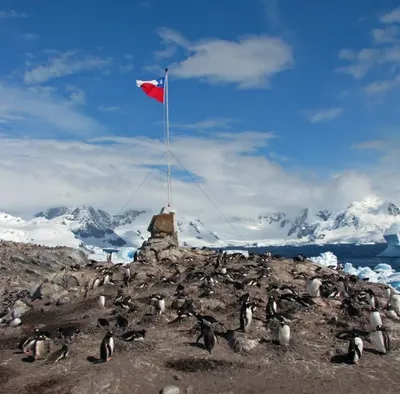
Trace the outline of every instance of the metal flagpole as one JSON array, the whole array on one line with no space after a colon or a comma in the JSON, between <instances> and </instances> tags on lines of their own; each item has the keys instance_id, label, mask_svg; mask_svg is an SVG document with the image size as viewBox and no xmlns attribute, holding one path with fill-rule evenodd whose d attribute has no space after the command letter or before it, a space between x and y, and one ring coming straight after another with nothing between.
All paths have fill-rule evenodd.
<instances>
[{"instance_id":1,"label":"metal flagpole","mask_svg":"<svg viewBox=\"0 0 400 394\"><path fill-rule=\"evenodd\" d=\"M167 177L168 203L168 207L171 207L171 172L170 157L171 159L170 150L169 125L169 107L168 92L169 88L168 77L168 67L165 70L165 77L164 96L165 118L165 139L167 158Z\"/></svg>"}]
</instances>

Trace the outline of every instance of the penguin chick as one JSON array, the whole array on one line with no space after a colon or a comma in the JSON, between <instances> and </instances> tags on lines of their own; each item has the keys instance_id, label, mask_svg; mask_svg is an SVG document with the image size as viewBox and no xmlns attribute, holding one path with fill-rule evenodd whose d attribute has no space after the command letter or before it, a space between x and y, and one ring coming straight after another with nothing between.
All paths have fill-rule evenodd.
<instances>
[{"instance_id":1,"label":"penguin chick","mask_svg":"<svg viewBox=\"0 0 400 394\"><path fill-rule=\"evenodd\" d=\"M55 363L61 360L61 359L65 359L68 355L69 354L69 350L67 345L63 345L62 348L54 352L47 358L46 363Z\"/></svg>"},{"instance_id":2,"label":"penguin chick","mask_svg":"<svg viewBox=\"0 0 400 394\"><path fill-rule=\"evenodd\" d=\"M102 341L100 347L100 360L104 362L107 362L111 360L113 355L114 349L114 340L113 333L112 331L108 331Z\"/></svg>"}]
</instances>

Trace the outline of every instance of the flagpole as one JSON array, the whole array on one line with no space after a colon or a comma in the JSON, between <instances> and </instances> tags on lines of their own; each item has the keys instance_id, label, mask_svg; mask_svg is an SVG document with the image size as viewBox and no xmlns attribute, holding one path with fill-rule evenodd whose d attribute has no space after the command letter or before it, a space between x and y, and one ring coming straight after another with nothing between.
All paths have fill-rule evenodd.
<instances>
[{"instance_id":1,"label":"flagpole","mask_svg":"<svg viewBox=\"0 0 400 394\"><path fill-rule=\"evenodd\" d=\"M169 90L168 75L168 68L165 69L165 88L164 86L165 92L164 104L165 110L165 139L167 158L167 188L168 208L172 207L171 206L171 175L170 152L170 144L169 121L169 100L168 96Z\"/></svg>"}]
</instances>

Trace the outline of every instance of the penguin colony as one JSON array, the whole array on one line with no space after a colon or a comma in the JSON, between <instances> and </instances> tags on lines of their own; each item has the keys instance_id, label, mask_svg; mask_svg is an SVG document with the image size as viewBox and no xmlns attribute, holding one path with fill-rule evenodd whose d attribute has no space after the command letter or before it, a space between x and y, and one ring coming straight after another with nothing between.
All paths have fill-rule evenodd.
<instances>
[{"instance_id":1,"label":"penguin colony","mask_svg":"<svg viewBox=\"0 0 400 394\"><path fill-rule=\"evenodd\" d=\"M115 264L111 266L92 261L85 267L96 273L83 298L98 294L97 307L101 316L93 324L105 333L99 345L99 352L93 363L109 362L113 359L115 351L115 341L133 342L146 340L146 329L132 330L130 326L132 320L128 315L137 310L136 299L128 294L139 290L164 287L176 287L172 302L168 305L166 295L161 292L151 293L147 298L149 315L157 319L165 319L165 311L176 303L176 317L166 323L171 324L194 319L196 330L200 332L196 340L196 344L203 340L205 351L212 355L213 350L219 343L218 336L227 338L228 332L237 331L246 334L251 330L255 317L253 313L261 308L265 310L263 322L269 329L275 329L275 345L290 348L292 341L292 327L296 325L297 318L279 309L282 301L303 309L320 308L318 300L334 299L340 303L340 313L353 318L368 312L369 330L356 327L338 332L335 337L348 342L347 363L358 364L363 356L364 341L371 342L379 353L385 354L391 350L391 336L384 323L389 320L400 323L400 293L389 286L385 286L385 298L378 299L373 290L364 288L356 276L343 274L341 265L323 274L323 269L310 263L310 270L302 271L296 267L298 262L307 263L305 256L299 254L293 258L293 269L289 272L293 279L301 279L304 284L303 288L271 281L272 270L269 264L272 259L278 260L283 258L268 252L262 255L252 254L246 257L240 253L229 254L218 251L210 254L207 260L200 266L191 256L180 264L163 261L174 273L169 277L146 274L146 281L137 280L141 265L147 263L136 256L134 265ZM35 328L31 335L21 339L18 348L34 360L44 360L48 363L57 363L68 357L75 337L81 334L79 326L59 327L55 335L61 347L52 352L51 346L55 342L54 334ZM238 322L230 322L231 330L226 330L223 323L213 316L203 314L195 304L195 297L186 288L195 286L198 291L198 298L211 298L224 286L237 296ZM265 290L264 300L252 298L251 294L254 287ZM23 326L23 318L16 317L8 322L10 327ZM230 262L241 262L239 268L228 267ZM9 312L9 308L0 315L1 319ZM103 315L112 308L110 316ZM74 271L82 268L74 265ZM115 279L117 272L121 279ZM250 270L257 273L249 275ZM136 272L130 272L133 266ZM1 324L7 323L0 319ZM120 332L116 335L115 328Z\"/></svg>"}]
</instances>

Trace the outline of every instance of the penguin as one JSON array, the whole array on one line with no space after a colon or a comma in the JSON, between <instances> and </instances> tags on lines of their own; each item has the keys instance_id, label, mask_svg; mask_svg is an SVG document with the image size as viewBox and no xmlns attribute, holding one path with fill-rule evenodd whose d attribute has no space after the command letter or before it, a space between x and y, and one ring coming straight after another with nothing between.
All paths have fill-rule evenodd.
<instances>
[{"instance_id":1,"label":"penguin","mask_svg":"<svg viewBox=\"0 0 400 394\"><path fill-rule=\"evenodd\" d=\"M79 328L75 327L69 327L65 328L58 328L57 332L58 332L59 337L70 342L74 337L75 335L80 333L80 332Z\"/></svg>"},{"instance_id":2,"label":"penguin","mask_svg":"<svg viewBox=\"0 0 400 394\"><path fill-rule=\"evenodd\" d=\"M104 286L110 283L110 275L108 274L106 274L103 279L103 284L102 282L103 286Z\"/></svg>"},{"instance_id":3,"label":"penguin","mask_svg":"<svg viewBox=\"0 0 400 394\"><path fill-rule=\"evenodd\" d=\"M375 330L377 326L382 326L382 321L380 313L377 308L370 308L370 325L373 330Z\"/></svg>"},{"instance_id":4,"label":"penguin","mask_svg":"<svg viewBox=\"0 0 400 394\"><path fill-rule=\"evenodd\" d=\"M114 342L113 333L112 331L108 331L102 341L100 347L100 360L104 362L107 362L111 360L113 355L114 349Z\"/></svg>"},{"instance_id":5,"label":"penguin","mask_svg":"<svg viewBox=\"0 0 400 394\"><path fill-rule=\"evenodd\" d=\"M349 344L347 358L348 356L348 362L354 364L358 364L358 362L361 358L363 351L363 343L362 339L355 333L352 333Z\"/></svg>"},{"instance_id":6,"label":"penguin","mask_svg":"<svg viewBox=\"0 0 400 394\"><path fill-rule=\"evenodd\" d=\"M289 325L286 324L285 321L281 320L278 332L278 340L280 345L285 346L289 346L290 338L290 329Z\"/></svg>"},{"instance_id":7,"label":"penguin","mask_svg":"<svg viewBox=\"0 0 400 394\"><path fill-rule=\"evenodd\" d=\"M27 354L31 354L33 346L38 336L35 332L34 335L29 337L26 337L22 339L18 346L19 349L23 351L23 353Z\"/></svg>"},{"instance_id":8,"label":"penguin","mask_svg":"<svg viewBox=\"0 0 400 394\"><path fill-rule=\"evenodd\" d=\"M69 352L68 346L67 345L63 345L62 348L54 352L47 358L46 363L56 363L61 360L66 358L68 356Z\"/></svg>"},{"instance_id":9,"label":"penguin","mask_svg":"<svg viewBox=\"0 0 400 394\"><path fill-rule=\"evenodd\" d=\"M118 315L116 319L116 327L118 328L125 329L127 328L129 324L128 319L127 320L124 316Z\"/></svg>"},{"instance_id":10,"label":"penguin","mask_svg":"<svg viewBox=\"0 0 400 394\"><path fill-rule=\"evenodd\" d=\"M165 296L163 295L158 294L154 294L150 296L151 305L156 309L157 314L161 314L160 315L165 311Z\"/></svg>"},{"instance_id":11,"label":"penguin","mask_svg":"<svg viewBox=\"0 0 400 394\"><path fill-rule=\"evenodd\" d=\"M394 308L389 303L384 310L387 317L391 319L396 321L400 320L400 314L396 312Z\"/></svg>"},{"instance_id":12,"label":"penguin","mask_svg":"<svg viewBox=\"0 0 400 394\"><path fill-rule=\"evenodd\" d=\"M105 298L104 293L101 293L99 297L99 304L100 308L105 309Z\"/></svg>"},{"instance_id":13,"label":"penguin","mask_svg":"<svg viewBox=\"0 0 400 394\"><path fill-rule=\"evenodd\" d=\"M131 277L131 273L130 268L129 266L125 268L125 277L128 279L132 278Z\"/></svg>"},{"instance_id":14,"label":"penguin","mask_svg":"<svg viewBox=\"0 0 400 394\"><path fill-rule=\"evenodd\" d=\"M201 325L201 333L198 337L196 341L196 345L203 336L204 341L204 345L207 351L211 354L217 340L217 339L212 328L211 323L210 325L206 323L202 322Z\"/></svg>"},{"instance_id":15,"label":"penguin","mask_svg":"<svg viewBox=\"0 0 400 394\"><path fill-rule=\"evenodd\" d=\"M242 306L240 314L240 329L243 331L248 331L249 328L252 322L253 314L253 308L251 304L247 300Z\"/></svg>"},{"instance_id":16,"label":"penguin","mask_svg":"<svg viewBox=\"0 0 400 394\"><path fill-rule=\"evenodd\" d=\"M394 289L391 289L391 293L390 297L389 302L393 309L399 314L400 314L400 293L396 292Z\"/></svg>"},{"instance_id":17,"label":"penguin","mask_svg":"<svg viewBox=\"0 0 400 394\"><path fill-rule=\"evenodd\" d=\"M385 328L382 327L382 325L378 325L377 327L376 325L376 331L371 334L371 338L377 349L380 353L385 354L389 351L391 347L390 342L390 338Z\"/></svg>"},{"instance_id":18,"label":"penguin","mask_svg":"<svg viewBox=\"0 0 400 394\"><path fill-rule=\"evenodd\" d=\"M96 278L93 283L93 284L92 288L95 289L99 287L101 283L101 279L100 278Z\"/></svg>"},{"instance_id":19,"label":"penguin","mask_svg":"<svg viewBox=\"0 0 400 394\"><path fill-rule=\"evenodd\" d=\"M35 340L35 341L32 348L32 353L34 360L38 360L44 358L45 355L47 351L45 344L46 339L45 338L43 335L39 335Z\"/></svg>"},{"instance_id":20,"label":"penguin","mask_svg":"<svg viewBox=\"0 0 400 394\"><path fill-rule=\"evenodd\" d=\"M17 327L21 326L22 324L22 322L20 318L14 318L10 323L10 327L16 328Z\"/></svg>"},{"instance_id":21,"label":"penguin","mask_svg":"<svg viewBox=\"0 0 400 394\"><path fill-rule=\"evenodd\" d=\"M343 277L339 277L337 283L345 297L349 297L350 290L348 285L348 281Z\"/></svg>"},{"instance_id":22,"label":"penguin","mask_svg":"<svg viewBox=\"0 0 400 394\"><path fill-rule=\"evenodd\" d=\"M267 319L273 316L277 313L277 305L275 299L275 298L273 295L269 296L269 297L266 309L266 313Z\"/></svg>"},{"instance_id":23,"label":"penguin","mask_svg":"<svg viewBox=\"0 0 400 394\"><path fill-rule=\"evenodd\" d=\"M97 325L95 326L103 328L108 328L109 326L109 321L107 319L103 318L99 318L97 321Z\"/></svg>"},{"instance_id":24,"label":"penguin","mask_svg":"<svg viewBox=\"0 0 400 394\"><path fill-rule=\"evenodd\" d=\"M145 338L146 334L146 330L144 329L137 331L129 331L121 335L121 339L125 340L126 341L143 341Z\"/></svg>"},{"instance_id":25,"label":"penguin","mask_svg":"<svg viewBox=\"0 0 400 394\"><path fill-rule=\"evenodd\" d=\"M319 297L320 295L320 288L322 284L321 279L320 281L319 277L314 277L310 279L309 279L307 283L307 290L308 294L312 297Z\"/></svg>"},{"instance_id":26,"label":"penguin","mask_svg":"<svg viewBox=\"0 0 400 394\"><path fill-rule=\"evenodd\" d=\"M377 308L378 306L378 302L374 292L372 289L368 289L366 292L366 297L369 304L371 308Z\"/></svg>"}]
</instances>

